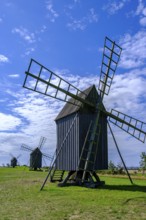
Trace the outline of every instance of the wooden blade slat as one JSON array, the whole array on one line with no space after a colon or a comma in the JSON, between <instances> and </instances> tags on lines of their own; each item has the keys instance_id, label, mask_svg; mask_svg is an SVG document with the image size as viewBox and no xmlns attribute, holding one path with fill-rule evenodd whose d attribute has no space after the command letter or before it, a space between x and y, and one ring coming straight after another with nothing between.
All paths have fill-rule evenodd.
<instances>
[{"instance_id":1,"label":"wooden blade slat","mask_svg":"<svg viewBox=\"0 0 146 220\"><path fill-rule=\"evenodd\" d=\"M25 144L22 144L21 147L21 149L29 151L33 151L34 150Z\"/></svg>"},{"instance_id":2,"label":"wooden blade slat","mask_svg":"<svg viewBox=\"0 0 146 220\"><path fill-rule=\"evenodd\" d=\"M103 99L104 95L104 94L108 95L116 69L119 61L122 49L120 46L118 46L115 42L111 40L107 37L105 39L103 55L101 68L100 79L98 89L99 89L101 98Z\"/></svg>"},{"instance_id":3,"label":"wooden blade slat","mask_svg":"<svg viewBox=\"0 0 146 220\"><path fill-rule=\"evenodd\" d=\"M109 121L111 122L123 130L131 135L137 139L142 142L145 142L146 135L146 131L143 129L146 129L146 123L143 122L132 117L122 113L116 110L112 109L111 113L107 112L106 113L109 117Z\"/></svg>"},{"instance_id":4,"label":"wooden blade slat","mask_svg":"<svg viewBox=\"0 0 146 220\"><path fill-rule=\"evenodd\" d=\"M95 104L86 100L87 95L86 93L81 91L77 88L60 77L36 61L32 59L31 59L29 67L27 71L25 72L26 76L24 82L23 87L28 89L54 98L75 105L80 106L82 102L92 107L95 107Z\"/></svg>"}]
</instances>

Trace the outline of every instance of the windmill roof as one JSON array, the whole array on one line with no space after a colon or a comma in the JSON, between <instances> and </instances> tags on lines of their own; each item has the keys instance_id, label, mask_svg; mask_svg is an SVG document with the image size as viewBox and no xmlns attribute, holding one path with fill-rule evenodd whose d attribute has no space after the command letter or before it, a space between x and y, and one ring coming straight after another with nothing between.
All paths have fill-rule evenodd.
<instances>
[{"instance_id":1,"label":"windmill roof","mask_svg":"<svg viewBox=\"0 0 146 220\"><path fill-rule=\"evenodd\" d=\"M42 154L42 153L38 147L34 149L31 153L31 155L35 154L39 154L37 153L41 154Z\"/></svg>"},{"instance_id":2,"label":"windmill roof","mask_svg":"<svg viewBox=\"0 0 146 220\"><path fill-rule=\"evenodd\" d=\"M60 112L57 116L55 120L56 121L67 116L79 111L83 105L84 104L79 101L76 101L76 104L78 105L69 104L71 103L66 103ZM78 95L80 97L84 99L85 100L87 100L93 102L93 98L92 100L90 100L89 95L91 92L91 91L95 90L94 91L96 94L96 98L98 95L98 93L96 89L95 85L93 85L91 86ZM71 97L70 102L72 102L75 100L72 98ZM85 93L87 95L85 99L85 97L83 93ZM95 100L95 97L94 98Z\"/></svg>"}]
</instances>

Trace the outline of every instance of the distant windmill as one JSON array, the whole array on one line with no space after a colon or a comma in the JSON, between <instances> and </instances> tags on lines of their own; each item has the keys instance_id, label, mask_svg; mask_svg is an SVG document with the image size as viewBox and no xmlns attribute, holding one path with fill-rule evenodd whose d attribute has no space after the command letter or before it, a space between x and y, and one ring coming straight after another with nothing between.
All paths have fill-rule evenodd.
<instances>
[{"instance_id":1,"label":"distant windmill","mask_svg":"<svg viewBox=\"0 0 146 220\"><path fill-rule=\"evenodd\" d=\"M56 171L59 170L61 171L60 175L63 175L64 171L68 171L68 174L59 185L64 186L72 179L76 185L80 185L90 187L96 187L102 184L96 172L98 169L108 169L108 156L107 127L109 127L117 149L129 177L130 178L128 171L120 153L117 143L110 125L110 121L114 124L140 141L145 142L146 131L144 129L146 123L113 109L109 113L103 105L104 96L109 94L110 89L117 67L120 57L122 49L115 41L111 41L107 36L105 39L101 70L98 91L96 89L95 85L93 85L83 91L80 90L44 66L33 59L31 59L28 69L25 73L26 77L24 82L23 87L41 94L66 102L66 104L56 118L57 130L57 141L56 156L51 166L47 176L41 188L42 190L49 176L52 181ZM54 173L54 166L56 170Z\"/></svg>"},{"instance_id":2,"label":"distant windmill","mask_svg":"<svg viewBox=\"0 0 146 220\"><path fill-rule=\"evenodd\" d=\"M13 166L13 168L17 166L18 160L18 158L22 155L20 155L16 157L12 155L14 154L10 154L11 158L10 164L12 168Z\"/></svg>"},{"instance_id":3,"label":"distant windmill","mask_svg":"<svg viewBox=\"0 0 146 220\"><path fill-rule=\"evenodd\" d=\"M52 160L52 156L50 155L45 154L41 152L41 148L42 148L46 140L46 138L45 137L41 137L40 140L40 141L37 147L34 149L31 148L25 144L23 144L21 145L21 149L29 151L31 151L30 156L30 169L33 170L41 169L42 165L42 157L44 157L50 160Z\"/></svg>"}]
</instances>

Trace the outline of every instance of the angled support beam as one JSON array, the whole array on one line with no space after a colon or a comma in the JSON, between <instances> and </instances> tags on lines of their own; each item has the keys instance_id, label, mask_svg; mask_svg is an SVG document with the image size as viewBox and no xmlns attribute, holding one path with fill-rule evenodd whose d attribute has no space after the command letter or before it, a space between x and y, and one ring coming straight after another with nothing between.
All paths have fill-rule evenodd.
<instances>
[{"instance_id":1,"label":"angled support beam","mask_svg":"<svg viewBox=\"0 0 146 220\"><path fill-rule=\"evenodd\" d=\"M132 185L133 183L133 182L127 168L125 163L120 152L119 148L114 135L109 122L108 121L108 126L112 135L115 145L117 149L119 155L123 164L129 179L131 183Z\"/></svg>"}]
</instances>

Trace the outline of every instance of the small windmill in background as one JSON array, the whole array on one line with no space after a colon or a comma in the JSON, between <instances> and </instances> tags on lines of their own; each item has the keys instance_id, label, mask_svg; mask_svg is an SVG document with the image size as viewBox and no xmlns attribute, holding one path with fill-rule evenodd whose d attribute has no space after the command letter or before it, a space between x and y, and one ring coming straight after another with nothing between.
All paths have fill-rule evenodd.
<instances>
[{"instance_id":1,"label":"small windmill in background","mask_svg":"<svg viewBox=\"0 0 146 220\"><path fill-rule=\"evenodd\" d=\"M45 137L42 137L41 136L40 141L37 147L33 149L25 144L23 144L21 145L21 149L32 152L30 154L30 170L38 170L38 169L40 170L42 166L42 157L45 157L47 159L52 160L52 156L47 154L42 153L42 151L41 150L46 141L46 138Z\"/></svg>"},{"instance_id":2,"label":"small windmill in background","mask_svg":"<svg viewBox=\"0 0 146 220\"><path fill-rule=\"evenodd\" d=\"M13 166L13 168L16 167L18 164L18 158L22 155L18 155L16 158L13 154L10 154L11 158L10 164L12 168Z\"/></svg>"}]
</instances>

